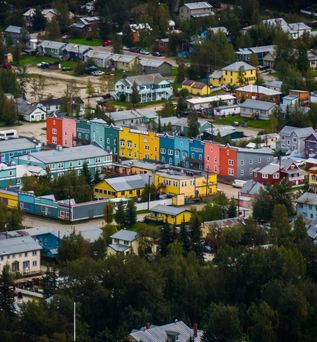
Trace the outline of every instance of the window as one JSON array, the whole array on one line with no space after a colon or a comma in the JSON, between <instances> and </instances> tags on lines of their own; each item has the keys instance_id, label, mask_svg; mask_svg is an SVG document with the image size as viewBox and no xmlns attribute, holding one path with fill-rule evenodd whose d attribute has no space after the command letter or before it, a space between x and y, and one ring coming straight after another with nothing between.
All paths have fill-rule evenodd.
<instances>
[{"instance_id":1,"label":"window","mask_svg":"<svg viewBox=\"0 0 317 342\"><path fill-rule=\"evenodd\" d=\"M145 150L149 151L150 149L148 145L146 145L145 148Z\"/></svg>"},{"instance_id":2,"label":"window","mask_svg":"<svg viewBox=\"0 0 317 342\"><path fill-rule=\"evenodd\" d=\"M243 159L242 161L241 159L240 164L242 166L245 164Z\"/></svg>"},{"instance_id":3,"label":"window","mask_svg":"<svg viewBox=\"0 0 317 342\"><path fill-rule=\"evenodd\" d=\"M244 174L244 170L241 170L240 173L241 176L245 175Z\"/></svg>"},{"instance_id":4,"label":"window","mask_svg":"<svg viewBox=\"0 0 317 342\"><path fill-rule=\"evenodd\" d=\"M234 165L234 161L229 159L228 162L229 165L232 166Z\"/></svg>"},{"instance_id":5,"label":"window","mask_svg":"<svg viewBox=\"0 0 317 342\"><path fill-rule=\"evenodd\" d=\"M273 179L279 179L279 173L274 173L273 175Z\"/></svg>"},{"instance_id":6,"label":"window","mask_svg":"<svg viewBox=\"0 0 317 342\"><path fill-rule=\"evenodd\" d=\"M260 165L261 161L261 157L258 158L258 162Z\"/></svg>"},{"instance_id":7,"label":"window","mask_svg":"<svg viewBox=\"0 0 317 342\"><path fill-rule=\"evenodd\" d=\"M164 154L166 153L166 149L165 148L161 148L161 153Z\"/></svg>"},{"instance_id":8,"label":"window","mask_svg":"<svg viewBox=\"0 0 317 342\"><path fill-rule=\"evenodd\" d=\"M37 266L37 261L36 260L32 262L32 266L35 267Z\"/></svg>"},{"instance_id":9,"label":"window","mask_svg":"<svg viewBox=\"0 0 317 342\"><path fill-rule=\"evenodd\" d=\"M175 157L179 157L179 150L175 150Z\"/></svg>"},{"instance_id":10,"label":"window","mask_svg":"<svg viewBox=\"0 0 317 342\"><path fill-rule=\"evenodd\" d=\"M57 129L53 128L52 130L52 134L55 135L57 134Z\"/></svg>"},{"instance_id":11,"label":"window","mask_svg":"<svg viewBox=\"0 0 317 342\"><path fill-rule=\"evenodd\" d=\"M262 174L262 178L264 179L268 179L268 174Z\"/></svg>"},{"instance_id":12,"label":"window","mask_svg":"<svg viewBox=\"0 0 317 342\"><path fill-rule=\"evenodd\" d=\"M253 160L251 158L249 161L250 166L252 163L253 165Z\"/></svg>"},{"instance_id":13,"label":"window","mask_svg":"<svg viewBox=\"0 0 317 342\"><path fill-rule=\"evenodd\" d=\"M52 142L53 144L57 144L57 138L56 137L52 137Z\"/></svg>"},{"instance_id":14,"label":"window","mask_svg":"<svg viewBox=\"0 0 317 342\"><path fill-rule=\"evenodd\" d=\"M173 155L173 150L172 149L168 149L168 155Z\"/></svg>"},{"instance_id":15,"label":"window","mask_svg":"<svg viewBox=\"0 0 317 342\"><path fill-rule=\"evenodd\" d=\"M124 146L125 144L124 140L120 140L120 146Z\"/></svg>"},{"instance_id":16,"label":"window","mask_svg":"<svg viewBox=\"0 0 317 342\"><path fill-rule=\"evenodd\" d=\"M228 169L228 174L233 176L234 174L234 170L231 168Z\"/></svg>"}]
</instances>

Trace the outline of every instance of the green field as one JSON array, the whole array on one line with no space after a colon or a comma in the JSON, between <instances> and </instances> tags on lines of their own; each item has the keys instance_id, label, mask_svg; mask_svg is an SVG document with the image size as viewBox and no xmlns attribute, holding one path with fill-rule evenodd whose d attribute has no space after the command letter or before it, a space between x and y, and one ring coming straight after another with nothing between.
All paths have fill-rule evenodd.
<instances>
[{"instance_id":1,"label":"green field","mask_svg":"<svg viewBox=\"0 0 317 342\"><path fill-rule=\"evenodd\" d=\"M102 42L102 40L100 39L94 39L88 40L84 38L76 38L68 40L69 43L77 44L81 45L94 46L101 46Z\"/></svg>"},{"instance_id":2,"label":"green field","mask_svg":"<svg viewBox=\"0 0 317 342\"><path fill-rule=\"evenodd\" d=\"M270 125L270 121L268 120L253 120L240 117L236 116L229 116L222 118L217 118L210 121L215 124L231 125L235 122L240 122L238 123L246 122L248 126L249 127L264 130L269 129Z\"/></svg>"}]
</instances>

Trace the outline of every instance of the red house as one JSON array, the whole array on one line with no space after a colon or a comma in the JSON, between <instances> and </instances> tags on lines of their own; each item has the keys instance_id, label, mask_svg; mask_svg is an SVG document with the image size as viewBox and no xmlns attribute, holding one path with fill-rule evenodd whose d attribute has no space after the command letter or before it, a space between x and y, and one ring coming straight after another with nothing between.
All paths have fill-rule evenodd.
<instances>
[{"instance_id":1,"label":"red house","mask_svg":"<svg viewBox=\"0 0 317 342\"><path fill-rule=\"evenodd\" d=\"M219 175L223 176L227 178L229 177L232 178L237 177L237 148L232 147L229 145L225 146L220 146L219 149L219 156L220 160L219 165Z\"/></svg>"},{"instance_id":2,"label":"red house","mask_svg":"<svg viewBox=\"0 0 317 342\"><path fill-rule=\"evenodd\" d=\"M71 147L76 146L76 119L66 117L65 114L57 114L55 113L47 117L46 122L47 145L59 145L63 147Z\"/></svg>"},{"instance_id":3,"label":"red house","mask_svg":"<svg viewBox=\"0 0 317 342\"><path fill-rule=\"evenodd\" d=\"M292 160L288 159L283 159L280 166L278 161L267 165L262 168L258 168L253 171L253 180L260 183L264 185L271 185L279 183L284 179L287 179L292 186L296 186L304 184L305 172L298 167Z\"/></svg>"}]
</instances>

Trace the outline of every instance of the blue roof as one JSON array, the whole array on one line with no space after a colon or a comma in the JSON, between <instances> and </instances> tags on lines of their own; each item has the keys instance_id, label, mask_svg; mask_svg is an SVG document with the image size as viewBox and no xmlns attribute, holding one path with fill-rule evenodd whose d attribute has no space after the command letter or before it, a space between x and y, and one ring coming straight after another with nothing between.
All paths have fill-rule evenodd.
<instances>
[{"instance_id":1,"label":"blue roof","mask_svg":"<svg viewBox=\"0 0 317 342\"><path fill-rule=\"evenodd\" d=\"M128 241L134 241L137 237L138 234L136 232L124 229L122 229L111 236L112 239L116 239Z\"/></svg>"}]
</instances>

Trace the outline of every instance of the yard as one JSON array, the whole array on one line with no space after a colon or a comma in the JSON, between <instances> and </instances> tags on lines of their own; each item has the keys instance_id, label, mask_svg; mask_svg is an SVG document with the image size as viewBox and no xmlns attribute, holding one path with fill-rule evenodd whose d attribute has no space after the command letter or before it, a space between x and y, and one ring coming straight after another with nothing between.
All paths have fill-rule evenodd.
<instances>
[{"instance_id":1,"label":"yard","mask_svg":"<svg viewBox=\"0 0 317 342\"><path fill-rule=\"evenodd\" d=\"M62 68L63 67L70 67L74 68L76 66L77 62L71 61L60 61L59 59L51 57L42 56L30 55L26 55L28 56L23 56L20 60L20 65L26 65L35 66L39 63L44 62L49 63L56 62L60 62Z\"/></svg>"},{"instance_id":2,"label":"yard","mask_svg":"<svg viewBox=\"0 0 317 342\"><path fill-rule=\"evenodd\" d=\"M101 46L102 44L102 40L100 39L90 39L90 40L83 38L74 38L67 41L70 43L81 45L92 46Z\"/></svg>"},{"instance_id":3,"label":"yard","mask_svg":"<svg viewBox=\"0 0 317 342\"><path fill-rule=\"evenodd\" d=\"M211 119L213 124L233 125L234 122L243 123L247 123L247 126L253 128L264 130L266 130L270 128L270 120L255 120L244 118L237 116L228 116L224 117Z\"/></svg>"}]
</instances>

